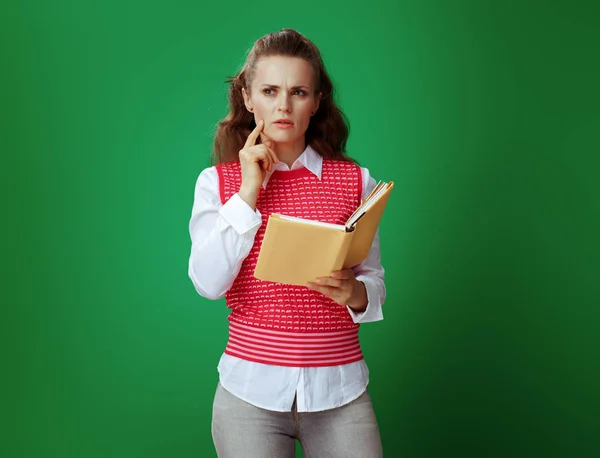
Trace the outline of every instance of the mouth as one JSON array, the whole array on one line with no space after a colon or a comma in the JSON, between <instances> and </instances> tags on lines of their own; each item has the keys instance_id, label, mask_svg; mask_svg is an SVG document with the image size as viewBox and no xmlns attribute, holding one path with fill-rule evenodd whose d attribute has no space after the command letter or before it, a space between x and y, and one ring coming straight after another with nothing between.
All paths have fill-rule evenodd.
<instances>
[{"instance_id":1,"label":"mouth","mask_svg":"<svg viewBox=\"0 0 600 458\"><path fill-rule=\"evenodd\" d=\"M285 119L283 118L277 120L273 123L274 125L280 128L290 128L294 126L294 122L289 119Z\"/></svg>"}]
</instances>

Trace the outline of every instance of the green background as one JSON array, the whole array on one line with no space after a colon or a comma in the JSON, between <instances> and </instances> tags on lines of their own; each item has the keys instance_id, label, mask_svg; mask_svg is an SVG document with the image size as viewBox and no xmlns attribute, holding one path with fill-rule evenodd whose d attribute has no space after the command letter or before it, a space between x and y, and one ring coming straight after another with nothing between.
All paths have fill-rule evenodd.
<instances>
[{"instance_id":1,"label":"green background","mask_svg":"<svg viewBox=\"0 0 600 458\"><path fill-rule=\"evenodd\" d=\"M252 42L264 34L285 27L295 27L319 45L352 126L348 152L377 177L397 183L381 226L382 252L388 290L384 321L361 327L361 339L371 374L371 392L379 420L386 457L600 457L600 196L598 185L600 142L600 8L596 1L474 1L267 2L5 1L1 5L2 271L2 418L0 453L3 457L215 457L210 434L211 403L217 380L216 364L227 340L226 304L200 298L186 274L190 243L188 229L195 179L208 164L214 126L226 111L226 77L236 72Z\"/></svg>"}]
</instances>

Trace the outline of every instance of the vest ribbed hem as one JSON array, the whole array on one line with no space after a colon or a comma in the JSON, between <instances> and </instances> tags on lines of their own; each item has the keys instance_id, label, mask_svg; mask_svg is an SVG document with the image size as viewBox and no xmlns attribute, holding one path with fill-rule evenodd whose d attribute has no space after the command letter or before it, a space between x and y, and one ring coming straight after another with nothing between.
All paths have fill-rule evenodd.
<instances>
[{"instance_id":1,"label":"vest ribbed hem","mask_svg":"<svg viewBox=\"0 0 600 458\"><path fill-rule=\"evenodd\" d=\"M295 367L316 367L335 366L360 361L363 357L359 342L358 327L339 331L315 332L308 333L296 332L286 332L240 324L229 321L229 339L225 350L226 354L249 361L272 365Z\"/></svg>"}]
</instances>

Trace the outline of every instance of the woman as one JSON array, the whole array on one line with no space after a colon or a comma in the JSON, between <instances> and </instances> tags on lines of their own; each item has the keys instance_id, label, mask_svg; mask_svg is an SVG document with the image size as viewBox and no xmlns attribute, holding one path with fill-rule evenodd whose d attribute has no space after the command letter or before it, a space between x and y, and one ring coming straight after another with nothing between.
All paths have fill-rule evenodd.
<instances>
[{"instance_id":1,"label":"woman","mask_svg":"<svg viewBox=\"0 0 600 458\"><path fill-rule=\"evenodd\" d=\"M202 171L197 180L190 226L192 245L188 273L199 294L212 300L225 296L229 309L229 341L218 365L219 379L213 407L212 433L218 457L294 457L296 438L300 441L306 457L380 457L382 453L378 426L367 389L368 371L358 341L358 324L382 319L381 307L385 297L384 272L380 262L378 233L366 261L352 268L334 272L328 277L317 279L303 287L261 281L252 276L269 214L274 212L342 224L376 184L366 168L360 167L344 154L348 131L343 115L334 102L332 85L316 46L299 32L287 29L264 36L254 44L240 73L230 80L229 102L231 112L218 124L214 152L216 165Z\"/></svg>"}]
</instances>

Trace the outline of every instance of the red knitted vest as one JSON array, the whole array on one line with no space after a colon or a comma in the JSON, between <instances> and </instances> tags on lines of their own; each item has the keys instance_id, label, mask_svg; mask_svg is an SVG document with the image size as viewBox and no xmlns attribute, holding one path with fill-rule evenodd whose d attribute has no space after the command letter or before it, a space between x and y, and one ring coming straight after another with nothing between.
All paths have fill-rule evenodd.
<instances>
[{"instance_id":1,"label":"red knitted vest","mask_svg":"<svg viewBox=\"0 0 600 458\"><path fill-rule=\"evenodd\" d=\"M362 176L360 167L348 162L323 159L321 180L306 168L289 171L277 171L272 174L265 189L261 187L257 203L263 221L250 252L244 261L235 282L225 296L227 305L231 310L229 317L229 339L224 353L251 361L275 365L303 367L333 366L357 361L363 358L358 339L358 324L354 323L346 307L337 303L323 295L305 287L269 282L256 279L253 274L270 213L275 213L339 224L343 224L359 204L362 196ZM241 171L239 161L216 165L219 178L221 202L225 203L233 194L239 191L241 183Z\"/></svg>"}]
</instances>

